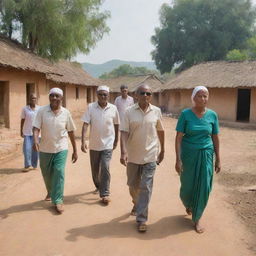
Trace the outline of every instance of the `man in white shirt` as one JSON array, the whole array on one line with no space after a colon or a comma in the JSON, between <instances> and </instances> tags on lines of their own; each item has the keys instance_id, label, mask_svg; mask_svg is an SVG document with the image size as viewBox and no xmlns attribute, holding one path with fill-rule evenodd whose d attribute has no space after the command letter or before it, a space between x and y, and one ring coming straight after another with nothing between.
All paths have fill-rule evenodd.
<instances>
[{"instance_id":1,"label":"man in white shirt","mask_svg":"<svg viewBox=\"0 0 256 256\"><path fill-rule=\"evenodd\" d=\"M65 167L68 151L68 138L69 136L73 149L72 160L73 164L78 159L74 131L76 129L70 113L67 109L61 106L63 95L63 91L58 88L52 88L49 93L50 105L47 105L40 108L33 123L34 147L37 151L40 151L40 166L46 187L48 193L45 200L51 200L55 207L56 211L60 214L64 211L63 204L64 181L65 173ZM41 130L41 140L39 145L39 133Z\"/></svg>"},{"instance_id":2,"label":"man in white shirt","mask_svg":"<svg viewBox=\"0 0 256 256\"><path fill-rule=\"evenodd\" d=\"M110 178L109 165L112 155L112 151L116 148L118 140L119 116L116 106L108 102L109 96L109 88L106 86L99 86L97 89L97 93L98 101L91 103L88 107L85 113L82 118L83 123L82 134L81 149L85 154L88 148L85 139L86 133L89 125L90 127L89 143L90 153L90 159L92 176L94 184L96 188L95 192L99 191L100 196L103 204L107 205L110 201L109 196Z\"/></svg>"},{"instance_id":3,"label":"man in white shirt","mask_svg":"<svg viewBox=\"0 0 256 256\"><path fill-rule=\"evenodd\" d=\"M128 93L128 86L126 85L121 85L120 87L121 95L116 98L114 103L118 109L120 120L121 125L124 119L124 115L126 108L134 104L134 100L133 97L129 96Z\"/></svg>"},{"instance_id":4,"label":"man in white shirt","mask_svg":"<svg viewBox=\"0 0 256 256\"><path fill-rule=\"evenodd\" d=\"M22 109L21 116L20 133L22 138L24 138L23 146L24 160L24 167L23 172L28 172L29 170L36 169L37 167L38 161L38 157L39 155L37 151L33 150L33 144L34 144L32 128L32 124L39 107L36 103L37 102L37 98L35 94L31 94L29 97L29 104Z\"/></svg>"},{"instance_id":5,"label":"man in white shirt","mask_svg":"<svg viewBox=\"0 0 256 256\"><path fill-rule=\"evenodd\" d=\"M136 93L137 94L138 102L126 110L124 121L120 128L121 132L121 153L120 162L127 167L127 183L134 206L131 212L131 215L136 215L137 226L138 232L145 232L147 229L146 222L148 218L148 208L153 186L153 179L156 167L164 158L164 129L162 123L162 116L159 108L150 104L152 96L152 90L148 85L144 84L139 86Z\"/></svg>"}]
</instances>

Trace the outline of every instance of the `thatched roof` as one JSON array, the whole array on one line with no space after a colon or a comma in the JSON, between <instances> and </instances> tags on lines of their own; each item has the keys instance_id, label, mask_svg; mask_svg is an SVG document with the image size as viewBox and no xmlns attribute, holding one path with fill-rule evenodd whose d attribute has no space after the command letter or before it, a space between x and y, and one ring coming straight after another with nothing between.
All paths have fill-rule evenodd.
<instances>
[{"instance_id":1,"label":"thatched roof","mask_svg":"<svg viewBox=\"0 0 256 256\"><path fill-rule=\"evenodd\" d=\"M209 88L226 88L249 87L256 87L256 61L235 62L219 61L214 62L208 62L199 64L192 67L182 72L164 84L164 90L173 89L191 89L199 85L203 85Z\"/></svg>"},{"instance_id":2,"label":"thatched roof","mask_svg":"<svg viewBox=\"0 0 256 256\"><path fill-rule=\"evenodd\" d=\"M124 84L128 86L130 92L134 92L139 85L143 83L144 83L148 84L151 88L153 92L158 92L162 89L163 83L157 76L153 74L148 74L150 75L141 75L133 76L135 75L117 77L117 78L102 80L102 82L110 87L112 93L113 92L120 92L120 87L123 83Z\"/></svg>"},{"instance_id":3,"label":"thatched roof","mask_svg":"<svg viewBox=\"0 0 256 256\"><path fill-rule=\"evenodd\" d=\"M100 80L92 77L79 66L70 62L65 61L61 61L57 63L53 63L46 59L40 57L28 50L23 47L22 45L15 41L7 39L7 38L0 36L0 67L5 67L12 68L20 70L28 71L37 72L45 74L47 79L51 80L58 83L66 83L80 85L85 85L96 86L101 84Z\"/></svg>"}]
</instances>

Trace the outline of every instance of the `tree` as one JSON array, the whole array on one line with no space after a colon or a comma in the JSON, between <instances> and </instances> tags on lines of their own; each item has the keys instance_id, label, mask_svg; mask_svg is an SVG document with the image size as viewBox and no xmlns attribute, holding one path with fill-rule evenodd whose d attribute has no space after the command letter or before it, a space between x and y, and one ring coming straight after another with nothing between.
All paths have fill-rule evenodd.
<instances>
[{"instance_id":1,"label":"tree","mask_svg":"<svg viewBox=\"0 0 256 256\"><path fill-rule=\"evenodd\" d=\"M124 64L122 65L121 65L115 69L108 73L105 73L103 74L98 78L103 79L109 79L118 77L128 75L134 75L132 76L138 75L155 74L159 73L158 72L154 70L150 70L145 67L132 67L132 66L128 64Z\"/></svg>"},{"instance_id":2,"label":"tree","mask_svg":"<svg viewBox=\"0 0 256 256\"><path fill-rule=\"evenodd\" d=\"M248 56L246 51L242 51L237 49L233 49L235 50L232 50L227 53L226 60L231 61L243 61L248 59Z\"/></svg>"},{"instance_id":3,"label":"tree","mask_svg":"<svg viewBox=\"0 0 256 256\"><path fill-rule=\"evenodd\" d=\"M253 32L255 17L255 10L252 6L250 0L174 0L172 5L164 4L160 10L160 28L156 28L155 33L151 39L155 49L152 53L152 57L161 73L169 72L175 65L179 65L179 70L182 70L195 64L204 61L211 61L225 59L227 52L233 49L242 49L247 39L252 36Z\"/></svg>"},{"instance_id":4,"label":"tree","mask_svg":"<svg viewBox=\"0 0 256 256\"><path fill-rule=\"evenodd\" d=\"M14 32L20 32L22 44L34 52L42 56L55 60L62 58L69 59L77 54L77 52L88 53L92 47L94 47L97 41L101 39L104 33L109 31L104 21L110 16L107 12L101 12L98 10L103 0L1 0L1 13L0 18L1 24L0 31L10 37Z\"/></svg>"}]
</instances>

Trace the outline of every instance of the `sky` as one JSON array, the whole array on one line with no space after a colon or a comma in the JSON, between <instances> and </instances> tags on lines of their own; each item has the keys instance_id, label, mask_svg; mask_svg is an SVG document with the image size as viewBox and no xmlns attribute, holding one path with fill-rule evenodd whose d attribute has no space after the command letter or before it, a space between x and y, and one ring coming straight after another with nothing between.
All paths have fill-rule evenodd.
<instances>
[{"instance_id":1,"label":"sky","mask_svg":"<svg viewBox=\"0 0 256 256\"><path fill-rule=\"evenodd\" d=\"M151 36L154 35L154 29L159 26L159 9L163 3L169 3L172 1L162 0L105 0L102 6L102 10L110 10L111 16L107 21L107 25L109 26L110 30L109 34L105 34L102 40L98 42L95 48L90 51L89 55L79 54L74 59L79 62L87 62L96 64L100 64L113 59L119 59L129 61L152 61L150 53L154 48L150 40Z\"/></svg>"}]
</instances>

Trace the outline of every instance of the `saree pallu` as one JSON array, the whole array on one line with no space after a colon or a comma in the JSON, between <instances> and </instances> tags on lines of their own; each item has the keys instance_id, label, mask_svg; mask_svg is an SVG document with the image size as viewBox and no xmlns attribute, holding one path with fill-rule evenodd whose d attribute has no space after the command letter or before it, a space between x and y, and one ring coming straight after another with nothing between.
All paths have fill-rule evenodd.
<instances>
[{"instance_id":1,"label":"saree pallu","mask_svg":"<svg viewBox=\"0 0 256 256\"><path fill-rule=\"evenodd\" d=\"M181 184L180 193L180 197L185 207L190 209L192 213L192 219L194 222L198 221L201 217L207 204L210 193L212 188L213 172L213 165L214 151L212 147L208 148L198 149L184 148L183 146L181 156L182 166L183 170L180 177Z\"/></svg>"}]
</instances>

